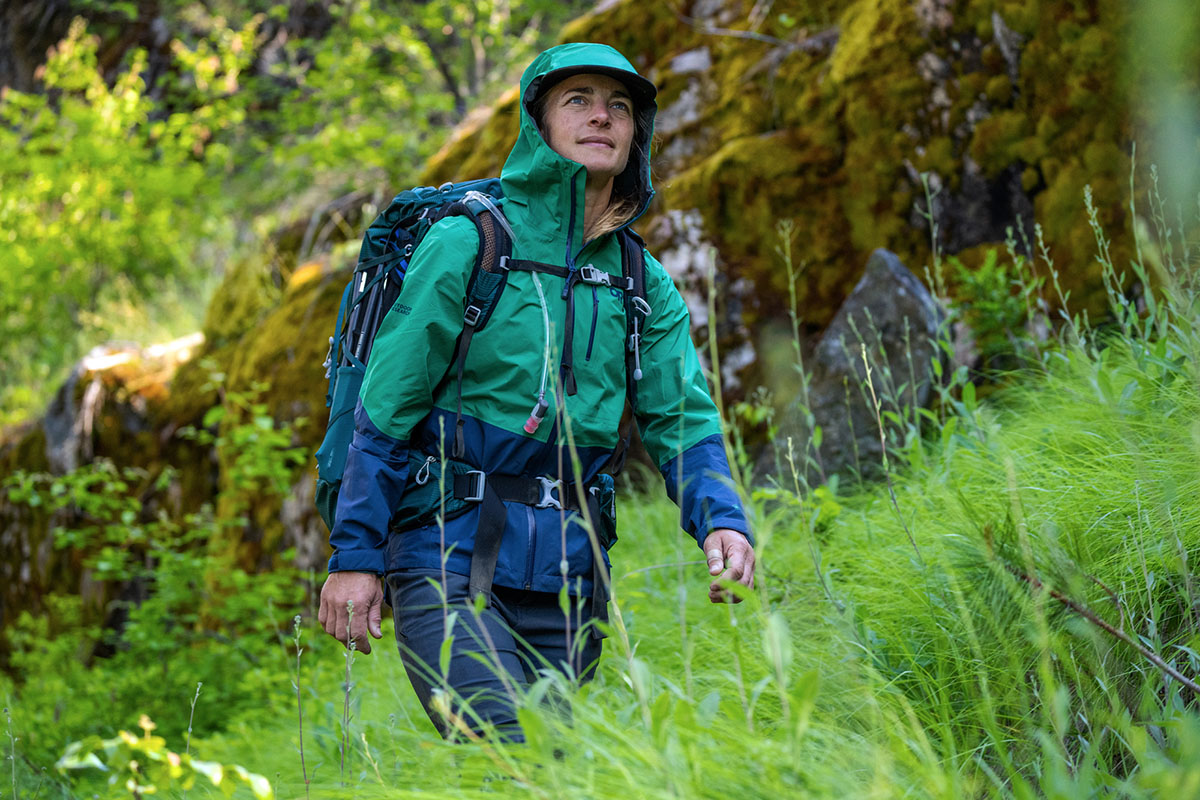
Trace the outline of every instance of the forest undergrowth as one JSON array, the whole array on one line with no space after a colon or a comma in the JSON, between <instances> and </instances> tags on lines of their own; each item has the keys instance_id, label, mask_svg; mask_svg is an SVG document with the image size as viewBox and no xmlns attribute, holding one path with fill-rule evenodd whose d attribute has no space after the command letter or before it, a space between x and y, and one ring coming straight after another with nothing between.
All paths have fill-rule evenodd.
<instances>
[{"instance_id":1,"label":"forest undergrowth","mask_svg":"<svg viewBox=\"0 0 1200 800\"><path fill-rule=\"evenodd\" d=\"M11 797L249 796L306 797L469 797L505 794L543 798L706 797L1188 797L1200 794L1200 584L1200 291L1187 238L1169 224L1153 196L1138 235L1140 259L1124 270L1108 262L1104 231L1096 229L1112 307L1102 325L1070 312L1038 237L989 263L1000 279L976 281L973 305L1019 309L993 326L988 379L999 389L981 401L967 368L937 370L939 405L922 413L893 413L878 399L880 433L888 444L882 482L808 483L803 476L816 450L794 442L778 475L760 477L746 498L754 511L760 563L757 586L739 605L710 606L702 556L678 530L678 512L661 493L623 495L619 505L621 540L614 554L613 622L595 681L575 689L553 671L525 691L520 715L528 743L511 746L469 736L459 743L443 743L424 716L391 645L391 624L372 656L344 652L317 627L311 602L321 577L282 570L265 577L236 571L194 544L221 522L209 515L140 529L140 543L126 544L132 519L118 500L95 512L109 521L89 531L60 531L66 542L99 535L110 568L143 569L153 591L129 608L121 633L70 626L79 598L56 599L54 628L28 616L7 633L18 679L0 686L8 716L0 748L11 762ZM11 498L63 503L121 495L121 471L96 465L63 480L21 475L5 484ZM867 384L873 398L905 387L875 371ZM293 456L280 444L257 456L283 470ZM959 299L943 326L943 348L951 348L950 327L970 307ZM940 296L946 297L940 262L928 276Z\"/></svg>"}]
</instances>

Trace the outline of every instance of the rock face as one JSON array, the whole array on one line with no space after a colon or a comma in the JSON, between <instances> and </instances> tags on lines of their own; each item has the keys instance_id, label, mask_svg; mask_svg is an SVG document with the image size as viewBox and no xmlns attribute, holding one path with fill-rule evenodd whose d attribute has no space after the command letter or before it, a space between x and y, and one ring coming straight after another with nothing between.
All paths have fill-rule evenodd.
<instances>
[{"instance_id":1,"label":"rock face","mask_svg":"<svg viewBox=\"0 0 1200 800\"><path fill-rule=\"evenodd\" d=\"M933 359L942 357L933 342L944 314L920 280L893 253L880 249L870 256L864 274L817 343L810 364L812 379L796 401L783 412L776 446L759 462L759 475L774 476L782 485L791 486L788 443L791 439L792 463L809 483L848 469L868 476L879 472L881 464L880 418L890 437L903 427L887 419L888 412L916 424L916 410L927 406L931 399ZM819 447L813 438L816 427L820 429ZM876 415L875 400L880 403L880 416ZM872 378L867 382L867 364Z\"/></svg>"},{"instance_id":2,"label":"rock face","mask_svg":"<svg viewBox=\"0 0 1200 800\"><path fill-rule=\"evenodd\" d=\"M778 254L780 219L795 221L794 254L804 273L795 290L806 339L822 330L853 286L855 270L875 248L885 247L918 271L932 262L929 212L935 221L937 248L976 266L990 248L1002 248L1009 228L1021 249L1038 221L1074 305L1096 305L1100 283L1094 238L1084 211L1083 187L1091 183L1100 221L1116 244L1115 263L1132 251L1126 210L1134 120L1128 110L1131 81L1120 74L1128 24L1122 4L1049 0L1037 3L874 0L747 3L714 1L677 4L618 2L573 23L562 38L611 43L660 86L654 169L659 196L637 227L655 254L670 254L676 278L694 310L705 306L707 250L714 247L719 277L716 328L721 351L737 362L725 365L724 386L740 394L764 382L773 328L786 326L789 286ZM497 173L516 131L516 95L497 102L489 118L459 132L428 167L422 179L430 184ZM707 337L707 319L693 319L699 339Z\"/></svg>"}]
</instances>

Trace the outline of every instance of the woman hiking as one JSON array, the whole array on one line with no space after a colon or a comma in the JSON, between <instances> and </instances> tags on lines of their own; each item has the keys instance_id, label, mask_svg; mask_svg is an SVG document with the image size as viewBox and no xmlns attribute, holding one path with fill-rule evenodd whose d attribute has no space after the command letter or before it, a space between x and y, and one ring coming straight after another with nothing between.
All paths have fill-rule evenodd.
<instances>
[{"instance_id":1,"label":"woman hiking","mask_svg":"<svg viewBox=\"0 0 1200 800\"><path fill-rule=\"evenodd\" d=\"M460 364L454 364L472 268L480 256L480 233L468 216L449 216L432 226L411 260L400 294L377 334L355 412L355 426L330 539L333 549L318 618L329 634L369 654L369 636L381 638L382 577L389 591L399 649L418 698L444 737L464 728L519 742L514 692L550 668L581 682L592 676L603 642L594 620L606 620L608 548L615 539L611 477L602 472L621 444L619 430L627 396L636 390L635 415L642 441L665 477L669 494L681 508L681 523L707 554L712 602L725 602L721 578L753 587L755 557L746 518L731 482L717 413L690 336L688 310L667 272L624 230L642 214L653 196L649 157L657 91L616 49L600 44L565 44L546 50L531 63L521 79L520 132L501 173L503 215L511 229L513 253L490 325L475 337ZM644 298L649 307L635 336L627 337L627 280L622 277L622 237L644 257ZM438 670L443 641L453 636L448 674ZM565 613L559 599L564 586L569 599Z\"/></svg>"}]
</instances>

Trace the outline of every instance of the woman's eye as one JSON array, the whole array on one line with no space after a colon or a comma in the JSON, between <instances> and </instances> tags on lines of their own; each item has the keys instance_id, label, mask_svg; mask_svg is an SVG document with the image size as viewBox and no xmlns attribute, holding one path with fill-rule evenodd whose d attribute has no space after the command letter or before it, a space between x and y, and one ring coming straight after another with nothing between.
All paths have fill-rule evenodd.
<instances>
[{"instance_id":1,"label":"woman's eye","mask_svg":"<svg viewBox=\"0 0 1200 800\"><path fill-rule=\"evenodd\" d=\"M585 102L585 98L581 95L576 95L568 98L567 102L570 104L571 103L583 104Z\"/></svg>"},{"instance_id":2,"label":"woman's eye","mask_svg":"<svg viewBox=\"0 0 1200 800\"><path fill-rule=\"evenodd\" d=\"M630 110L628 104L623 101L616 101L611 104L612 108L628 113Z\"/></svg>"}]
</instances>

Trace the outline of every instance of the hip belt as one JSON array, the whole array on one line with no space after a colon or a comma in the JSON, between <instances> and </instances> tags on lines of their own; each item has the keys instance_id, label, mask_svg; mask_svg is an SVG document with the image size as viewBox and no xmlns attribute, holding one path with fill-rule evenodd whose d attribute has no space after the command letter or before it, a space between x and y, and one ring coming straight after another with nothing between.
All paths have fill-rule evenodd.
<instances>
[{"instance_id":1,"label":"hip belt","mask_svg":"<svg viewBox=\"0 0 1200 800\"><path fill-rule=\"evenodd\" d=\"M597 543L605 550L616 536L606 537L601 533L601 523L603 486L582 487L543 477L489 475L479 469L453 476L453 497L461 501L481 505L470 570L469 597L473 602L482 594L485 607L490 601L492 586L507 514L504 502L516 502L539 508L581 511L580 498L584 498L591 521L596 530ZM602 553L594 552L593 557L593 575L592 614L598 621L607 622L608 576ZM594 627L592 635L601 636L599 629Z\"/></svg>"}]
</instances>

